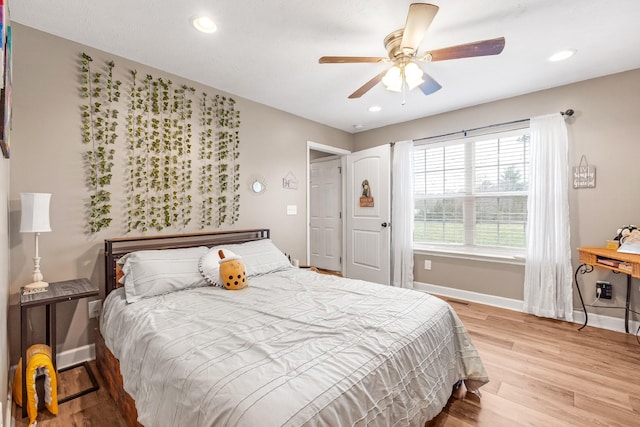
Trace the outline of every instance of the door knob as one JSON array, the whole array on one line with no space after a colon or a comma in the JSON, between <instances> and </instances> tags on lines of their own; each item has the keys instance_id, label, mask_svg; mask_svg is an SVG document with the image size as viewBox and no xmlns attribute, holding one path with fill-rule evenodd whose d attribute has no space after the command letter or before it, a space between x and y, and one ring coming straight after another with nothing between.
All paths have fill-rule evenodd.
<instances>
[{"instance_id":1,"label":"door knob","mask_svg":"<svg viewBox=\"0 0 640 427\"><path fill-rule=\"evenodd\" d=\"M385 228L391 225L390 223L384 222L380 225L384 228Z\"/></svg>"}]
</instances>

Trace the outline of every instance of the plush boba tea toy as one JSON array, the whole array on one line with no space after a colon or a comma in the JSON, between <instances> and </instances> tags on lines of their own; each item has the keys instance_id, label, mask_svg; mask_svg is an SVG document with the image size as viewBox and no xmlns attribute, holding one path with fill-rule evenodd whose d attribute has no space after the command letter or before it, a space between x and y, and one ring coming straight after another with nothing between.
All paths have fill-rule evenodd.
<instances>
[{"instance_id":1,"label":"plush boba tea toy","mask_svg":"<svg viewBox=\"0 0 640 427\"><path fill-rule=\"evenodd\" d=\"M248 283L245 268L239 256L228 250L221 250L218 251L220 268L220 279L224 288L232 290L236 290L244 288Z\"/></svg>"}]
</instances>

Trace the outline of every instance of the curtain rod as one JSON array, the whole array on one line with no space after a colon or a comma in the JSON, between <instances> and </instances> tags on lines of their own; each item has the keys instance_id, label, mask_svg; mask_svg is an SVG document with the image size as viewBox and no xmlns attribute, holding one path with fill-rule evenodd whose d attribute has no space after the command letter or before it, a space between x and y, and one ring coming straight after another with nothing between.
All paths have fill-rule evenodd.
<instances>
[{"instance_id":1,"label":"curtain rod","mask_svg":"<svg viewBox=\"0 0 640 427\"><path fill-rule=\"evenodd\" d=\"M529 118L525 119L521 119L507 122L500 123L459 131L438 135L416 139L412 140L415 142L422 141L450 136L456 135L461 133L465 136L467 136L467 132L470 132L485 129L497 127L514 124L526 122L530 120ZM572 116L574 113L574 109L568 109L559 113L562 115L568 117Z\"/></svg>"}]
</instances>

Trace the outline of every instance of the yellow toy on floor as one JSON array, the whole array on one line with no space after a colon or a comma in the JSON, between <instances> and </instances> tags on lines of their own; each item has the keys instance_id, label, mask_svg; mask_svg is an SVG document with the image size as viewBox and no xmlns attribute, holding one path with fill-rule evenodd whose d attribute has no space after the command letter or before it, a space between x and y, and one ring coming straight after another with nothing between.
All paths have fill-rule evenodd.
<instances>
[{"instance_id":1,"label":"yellow toy on floor","mask_svg":"<svg viewBox=\"0 0 640 427\"><path fill-rule=\"evenodd\" d=\"M224 288L232 290L236 290L244 288L248 283L246 277L246 273L244 265L239 256L228 250L223 251L222 249L218 251L220 268L220 279Z\"/></svg>"},{"instance_id":2,"label":"yellow toy on floor","mask_svg":"<svg viewBox=\"0 0 640 427\"><path fill-rule=\"evenodd\" d=\"M27 404L27 411L29 418L29 427L35 427L37 423L36 419L38 414L37 410L38 404L38 398L36 390L36 376L40 373L45 374L44 391L44 399L46 408L54 415L58 415L57 382L57 376L51 360L51 350L49 346L42 344L36 344L29 347L26 354L27 363L26 374ZM23 360L21 358L18 364L13 383L13 398L17 405L22 406L22 366Z\"/></svg>"}]
</instances>

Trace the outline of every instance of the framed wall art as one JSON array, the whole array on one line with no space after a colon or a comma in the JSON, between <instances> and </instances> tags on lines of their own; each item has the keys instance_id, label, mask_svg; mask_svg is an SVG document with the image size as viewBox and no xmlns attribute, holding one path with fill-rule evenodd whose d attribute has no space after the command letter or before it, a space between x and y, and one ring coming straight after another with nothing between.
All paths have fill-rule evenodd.
<instances>
[{"instance_id":1,"label":"framed wall art","mask_svg":"<svg viewBox=\"0 0 640 427\"><path fill-rule=\"evenodd\" d=\"M7 0L0 0L0 58L3 58L0 62L0 93L0 123L2 140L0 144L4 157L9 159L10 153L11 108L12 65L12 42L11 29L9 22Z\"/></svg>"}]
</instances>

